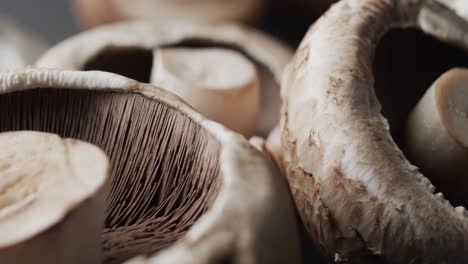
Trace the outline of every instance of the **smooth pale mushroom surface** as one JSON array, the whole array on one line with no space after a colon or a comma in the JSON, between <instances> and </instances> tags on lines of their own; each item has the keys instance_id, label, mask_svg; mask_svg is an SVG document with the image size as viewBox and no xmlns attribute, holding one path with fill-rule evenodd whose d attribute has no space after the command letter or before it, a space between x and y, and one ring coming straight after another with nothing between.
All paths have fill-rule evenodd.
<instances>
[{"instance_id":1,"label":"smooth pale mushroom surface","mask_svg":"<svg viewBox=\"0 0 468 264\"><path fill-rule=\"evenodd\" d=\"M266 0L233 0L227 1L205 0L136 0L130 2L126 0L73 0L74 11L80 23L85 27L91 27L112 22L121 20L144 19L152 19L160 23L165 23L169 20L203 23L217 23L231 21L231 22L254 23L261 14Z\"/></svg>"},{"instance_id":2,"label":"smooth pale mushroom surface","mask_svg":"<svg viewBox=\"0 0 468 264\"><path fill-rule=\"evenodd\" d=\"M0 70L10 70L24 67L35 62L42 53L46 50L47 46L44 41L34 34L23 29L23 27L7 17L0 17Z\"/></svg>"},{"instance_id":3,"label":"smooth pale mushroom surface","mask_svg":"<svg viewBox=\"0 0 468 264\"><path fill-rule=\"evenodd\" d=\"M70 139L63 139L56 135L29 131L0 133L0 202L0 263L25 263L100 263L100 234L104 221L105 199L107 192L106 184L108 177L108 160L104 153L96 147L86 143Z\"/></svg>"},{"instance_id":4,"label":"smooth pale mushroom surface","mask_svg":"<svg viewBox=\"0 0 468 264\"><path fill-rule=\"evenodd\" d=\"M88 31L66 40L50 50L37 62L37 66L41 67L77 70L97 70L115 73L146 83L151 83L176 93L203 115L247 136L257 135L265 136L279 120L280 98L279 82L285 65L291 56L291 51L276 40L259 32L235 25L223 25L211 26L194 24L176 23L166 27L158 26L152 22L131 22L105 26ZM219 83L221 75L225 84L215 85L215 81ZM187 68L190 73L197 73L187 77ZM234 115L232 107L237 107ZM233 86L229 90L225 86ZM190 82L185 78L190 77ZM174 51L178 51L176 57ZM175 71L173 65L177 65Z\"/></svg>"},{"instance_id":5,"label":"smooth pale mushroom surface","mask_svg":"<svg viewBox=\"0 0 468 264\"><path fill-rule=\"evenodd\" d=\"M284 166L295 202L309 235L331 261L342 263L468 263L468 214L463 204L449 196L454 189L438 193L444 186L431 181L429 169L421 166L421 172L405 150L404 137L406 124L411 112L432 84L447 70L468 65L467 48L468 21L447 4L451 1L401 0L342 0L336 4L318 21L312 26L287 69L282 86L284 103L280 128L281 132ZM460 99L466 96L462 88L460 92ZM454 117L458 122L465 119Z\"/></svg>"},{"instance_id":6,"label":"smooth pale mushroom surface","mask_svg":"<svg viewBox=\"0 0 468 264\"><path fill-rule=\"evenodd\" d=\"M277 250L281 245L275 239L270 239L271 231L285 224L284 230L275 233L275 237L292 240L287 253L271 254L272 260L283 263L285 259L292 259L295 264L298 258L297 239L292 206L287 195L287 189L273 164L248 144L246 140L218 124L205 119L175 96L153 86L145 85L118 75L108 73L40 70L34 70L0 75L0 81L3 85L0 97L0 131L32 130L50 132L87 141L101 147L110 158L112 175L107 203L105 227L102 235L103 263L120 263L135 256L169 251L165 258L177 259L179 254L170 254L172 247L183 248L189 246L185 253L199 258L201 263L218 263L219 258L242 259L270 258L271 250ZM217 245L204 242L227 234ZM258 240L265 248L252 251ZM271 200L280 206L271 207L267 204ZM247 248L237 250L240 242Z\"/></svg>"},{"instance_id":7,"label":"smooth pale mushroom surface","mask_svg":"<svg viewBox=\"0 0 468 264\"><path fill-rule=\"evenodd\" d=\"M255 65L239 53L228 49L212 48L201 48L197 49L191 48L163 48L155 52L154 58L152 78L150 82L166 89L186 100L189 104L202 113L210 120L226 124L230 128L245 135L250 135L254 133L259 103L259 83Z\"/></svg>"}]
</instances>

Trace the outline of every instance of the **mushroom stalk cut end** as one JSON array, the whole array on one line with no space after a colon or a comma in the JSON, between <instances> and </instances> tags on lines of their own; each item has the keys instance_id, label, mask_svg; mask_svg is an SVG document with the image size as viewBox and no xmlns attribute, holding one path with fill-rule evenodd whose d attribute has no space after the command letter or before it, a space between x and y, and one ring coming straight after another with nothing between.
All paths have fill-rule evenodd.
<instances>
[{"instance_id":1,"label":"mushroom stalk cut end","mask_svg":"<svg viewBox=\"0 0 468 264\"><path fill-rule=\"evenodd\" d=\"M259 80L256 70L255 65L242 55L232 50L217 48L164 48L156 50L154 56L153 71L151 79L151 83L167 89L184 99L193 107L208 118L223 124L239 133L249 136L254 133L259 105Z\"/></svg>"},{"instance_id":2,"label":"mushroom stalk cut end","mask_svg":"<svg viewBox=\"0 0 468 264\"><path fill-rule=\"evenodd\" d=\"M62 139L56 135L37 132L25 131L23 132L9 132L0 134L0 191L0 263L42 264L77 263L100 263L100 235L104 224L105 190L108 174L108 159L101 150L89 144L70 139Z\"/></svg>"},{"instance_id":3,"label":"mushroom stalk cut end","mask_svg":"<svg viewBox=\"0 0 468 264\"><path fill-rule=\"evenodd\" d=\"M408 156L416 165L420 166L428 178L445 193L453 198L452 202L461 202L465 203L467 199L463 198L468 182L465 175L468 167L468 70L457 68L449 71L444 74L430 87L409 116L405 130L405 149Z\"/></svg>"}]
</instances>

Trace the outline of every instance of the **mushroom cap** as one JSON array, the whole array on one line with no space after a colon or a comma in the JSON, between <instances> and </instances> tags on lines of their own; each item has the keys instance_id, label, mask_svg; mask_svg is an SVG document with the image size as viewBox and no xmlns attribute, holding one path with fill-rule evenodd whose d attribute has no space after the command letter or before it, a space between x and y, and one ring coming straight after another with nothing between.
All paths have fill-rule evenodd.
<instances>
[{"instance_id":1,"label":"mushroom cap","mask_svg":"<svg viewBox=\"0 0 468 264\"><path fill-rule=\"evenodd\" d=\"M98 148L87 143L69 139L62 139L56 135L30 131L0 133L0 146L2 150L0 161L0 226L0 262L5 263L78 263L99 263L100 258L99 249L100 236L96 235L102 228L104 217L104 197L108 175L108 160L104 153ZM74 258L79 247L86 256ZM75 235L73 229L78 230L83 233ZM59 253L54 252L55 249L63 251Z\"/></svg>"},{"instance_id":2,"label":"mushroom cap","mask_svg":"<svg viewBox=\"0 0 468 264\"><path fill-rule=\"evenodd\" d=\"M63 92L77 90L85 91L92 90L97 94L108 92L119 94L142 96L147 99L179 112L184 118L188 118L217 141L220 147L219 160L219 168L220 188L211 207L190 227L187 233L172 246L153 257L179 263L181 258L192 257L189 262L206 263L217 263L221 259L228 259L238 263L299 263L298 238L293 209L289 199L287 188L274 163L251 145L241 136L212 121L206 119L175 96L164 90L114 74L96 71L88 72L36 69L26 69L21 71L0 74L0 101L6 96L36 90L40 88L44 91L57 89ZM9 129L4 123L0 122L0 130ZM95 112L96 120L100 119L100 112ZM208 149L213 147L211 143L203 147ZM284 241L288 241L288 245L284 246ZM15 123L20 126L25 123Z\"/></svg>"},{"instance_id":3,"label":"mushroom cap","mask_svg":"<svg viewBox=\"0 0 468 264\"><path fill-rule=\"evenodd\" d=\"M280 104L279 84L284 68L292 55L291 50L278 41L260 32L233 24L207 25L178 22L160 24L149 21L134 21L99 27L77 35L66 40L52 48L41 57L36 64L39 67L73 70L97 70L109 71L130 77L143 82L151 81L152 53L162 47L219 47L231 49L241 52L247 57L258 64L258 72L260 76L260 111L257 122L257 134L266 135L278 121ZM131 74L127 71L133 68L138 69L138 73Z\"/></svg>"},{"instance_id":4,"label":"mushroom cap","mask_svg":"<svg viewBox=\"0 0 468 264\"><path fill-rule=\"evenodd\" d=\"M365 261L393 263L466 263L468 259L468 221L462 208L454 209L449 202L433 194L434 187L405 157L390 135L388 121L381 115L381 106L375 94L372 66L378 40L389 28L402 27L416 27L442 40L468 48L468 22L448 5L451 1L407 0L343 0L336 4L318 21L312 26L287 69L282 86L283 105L281 122L282 146L289 161L285 164L291 190L302 219L310 235L330 259L360 263Z\"/></svg>"},{"instance_id":5,"label":"mushroom cap","mask_svg":"<svg viewBox=\"0 0 468 264\"><path fill-rule=\"evenodd\" d=\"M22 26L17 24L13 20L6 17L0 17L0 70L16 69L30 65L35 62L42 53L46 50L47 46L39 37L30 32L25 31Z\"/></svg>"},{"instance_id":6,"label":"mushroom cap","mask_svg":"<svg viewBox=\"0 0 468 264\"><path fill-rule=\"evenodd\" d=\"M125 0L74 0L75 11L84 26L93 26L113 21L131 19L152 19L160 23L166 23L168 20L204 23L217 23L229 21L233 22L250 23L255 22L262 12L266 1L264 0L243 0L227 1L205 0L137 0L132 2Z\"/></svg>"}]
</instances>

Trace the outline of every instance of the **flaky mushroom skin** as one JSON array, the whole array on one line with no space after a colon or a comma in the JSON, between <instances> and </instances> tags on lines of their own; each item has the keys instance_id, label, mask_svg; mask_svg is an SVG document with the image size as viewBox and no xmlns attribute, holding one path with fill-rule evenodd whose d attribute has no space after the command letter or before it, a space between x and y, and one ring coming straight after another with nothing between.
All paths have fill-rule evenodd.
<instances>
[{"instance_id":1,"label":"flaky mushroom skin","mask_svg":"<svg viewBox=\"0 0 468 264\"><path fill-rule=\"evenodd\" d=\"M404 156L390 135L387 121L381 114L381 106L374 92L373 57L380 37L388 30L395 27L416 27L442 40L468 48L468 23L460 9L451 9L456 1L406 0L343 0L335 5L312 27L300 46L294 59L287 69L282 88L283 106L281 123L282 147L287 157L287 176L295 201L309 234L330 259L339 262L368 263L468 263L468 219L456 211L448 202L433 195L434 187ZM459 6L467 6L458 1Z\"/></svg>"},{"instance_id":2,"label":"flaky mushroom skin","mask_svg":"<svg viewBox=\"0 0 468 264\"><path fill-rule=\"evenodd\" d=\"M216 197L213 205L188 231L183 237L172 246L152 257L135 259L132 263L219 263L223 261L242 264L257 263L299 263L300 259L298 235L295 222L294 212L285 181L280 175L274 163L241 136L212 121L206 119L175 96L162 89L114 74L102 72L87 72L33 69L0 74L0 95L38 88L73 89L137 93L159 102L180 112L195 122L215 138L221 144L220 165L221 189Z\"/></svg>"},{"instance_id":3,"label":"flaky mushroom skin","mask_svg":"<svg viewBox=\"0 0 468 264\"><path fill-rule=\"evenodd\" d=\"M87 263L94 264L101 263L100 234L104 224L105 199L107 194L109 168L108 159L100 149L87 143L71 139L61 139L58 135L29 131L0 133L0 145L2 149L0 164L1 168L0 221L0 229L2 233L0 240L0 263L31 264ZM56 187L45 179L52 175L62 178L69 177L69 181L77 181L74 186L81 190L71 190L75 196L74 200L62 206L60 201L41 200L41 192L48 192L45 186ZM8 195L8 188L14 188L22 184L39 185L30 188L16 189L25 193L27 197L23 197L20 192ZM61 192L56 192L55 198L60 200L63 196L56 197ZM17 177L15 183L7 182L13 178ZM28 182L20 182L26 178Z\"/></svg>"},{"instance_id":4,"label":"flaky mushroom skin","mask_svg":"<svg viewBox=\"0 0 468 264\"><path fill-rule=\"evenodd\" d=\"M138 22L127 22L104 26L80 34L66 40L49 50L37 61L36 66L40 67L73 70L93 70L97 69L126 75L125 72L116 72L112 69L103 67L94 63L96 59L106 60L110 56L119 56L121 51L139 51L148 52L149 57L161 47L191 46L224 47L239 51L258 64L257 70L260 76L260 106L255 134L265 136L278 123L280 104L280 93L278 88L285 67L292 56L291 50L275 39L257 31L241 26L233 24L207 25L192 23L173 22L169 24L158 24L151 22L136 21ZM148 61L148 69L141 69L142 72L148 71L148 76L126 76L146 82L150 82L152 62ZM132 65L125 68L134 67L144 67L144 61L139 61L138 66ZM127 61L131 60L132 55L128 55ZM116 60L113 64L119 64Z\"/></svg>"}]
</instances>

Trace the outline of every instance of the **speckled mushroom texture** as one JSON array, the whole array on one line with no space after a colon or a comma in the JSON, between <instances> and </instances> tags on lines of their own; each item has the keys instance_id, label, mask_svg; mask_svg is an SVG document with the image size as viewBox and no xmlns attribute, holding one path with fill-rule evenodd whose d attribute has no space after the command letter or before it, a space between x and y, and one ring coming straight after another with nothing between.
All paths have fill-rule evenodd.
<instances>
[{"instance_id":1,"label":"speckled mushroom texture","mask_svg":"<svg viewBox=\"0 0 468 264\"><path fill-rule=\"evenodd\" d=\"M77 70L96 70L112 72L143 82L151 82L180 96L203 114L247 136L256 135L265 136L279 120L280 98L279 82L286 64L292 56L292 52L278 41L260 32L232 24L211 26L207 25L180 23L175 21L167 24L157 24L153 22L129 22L100 27L80 34L66 40L49 50L36 64L41 67ZM258 98L249 89L252 85L244 86L248 89L237 89L236 79L241 79L239 67L233 67L226 76L230 77L235 86L233 89L214 89L208 85L200 88L193 79L184 85L182 78L167 78L167 63L161 63L161 56L177 49L184 49L187 54L185 63L179 58L178 69L190 69L204 80L215 80L216 74L211 68L206 75L200 62L194 61L197 55L207 57L207 54L200 55L201 50L223 49L225 54L228 52L245 60L254 65L258 77L248 77L257 80L260 92L258 107L251 99L248 104L242 104L241 96L252 93L253 99ZM232 120L241 118L250 125L239 125ZM218 67L213 63L212 68L220 70L229 66ZM250 116L253 116L253 127L248 121ZM225 63L233 60L225 59ZM248 65L242 69L252 67Z\"/></svg>"},{"instance_id":2,"label":"speckled mushroom texture","mask_svg":"<svg viewBox=\"0 0 468 264\"><path fill-rule=\"evenodd\" d=\"M103 229L105 202L109 172L109 163L104 153L96 147L86 143L71 139L63 139L56 135L31 131L12 132L0 133L0 199L0 263L31 264L40 264L69 263L74 264L85 263L96 264L101 263L100 238L99 232Z\"/></svg>"},{"instance_id":3,"label":"speckled mushroom texture","mask_svg":"<svg viewBox=\"0 0 468 264\"><path fill-rule=\"evenodd\" d=\"M112 169L110 193L107 200L106 222L102 237L104 263L118 263L139 255L147 256L158 253L146 263L219 263L225 261L232 263L299 263L298 240L293 210L284 179L280 176L273 162L258 151L241 136L230 131L217 123L207 120L175 96L161 89L110 73L29 69L23 71L0 74L0 131L29 130L45 131L88 141L101 147L110 158Z\"/></svg>"},{"instance_id":4,"label":"speckled mushroom texture","mask_svg":"<svg viewBox=\"0 0 468 264\"><path fill-rule=\"evenodd\" d=\"M332 261L347 263L468 263L468 222L465 209L461 207L456 209L441 196L432 194L435 189L431 182L408 161L390 134L389 124L381 113L381 105L374 90L375 78L372 67L380 37L391 28L411 27L420 29L438 40L468 48L468 26L466 12L468 1L399 0L343 0L332 7L308 32L287 70L282 87L284 105L282 109L281 132L287 175L296 204L310 236ZM407 89L422 89L416 86Z\"/></svg>"},{"instance_id":5,"label":"speckled mushroom texture","mask_svg":"<svg viewBox=\"0 0 468 264\"><path fill-rule=\"evenodd\" d=\"M30 32L25 31L23 28L12 20L6 17L0 17L0 70L17 69L34 63L41 54L46 50L47 46L39 37Z\"/></svg>"}]
</instances>

